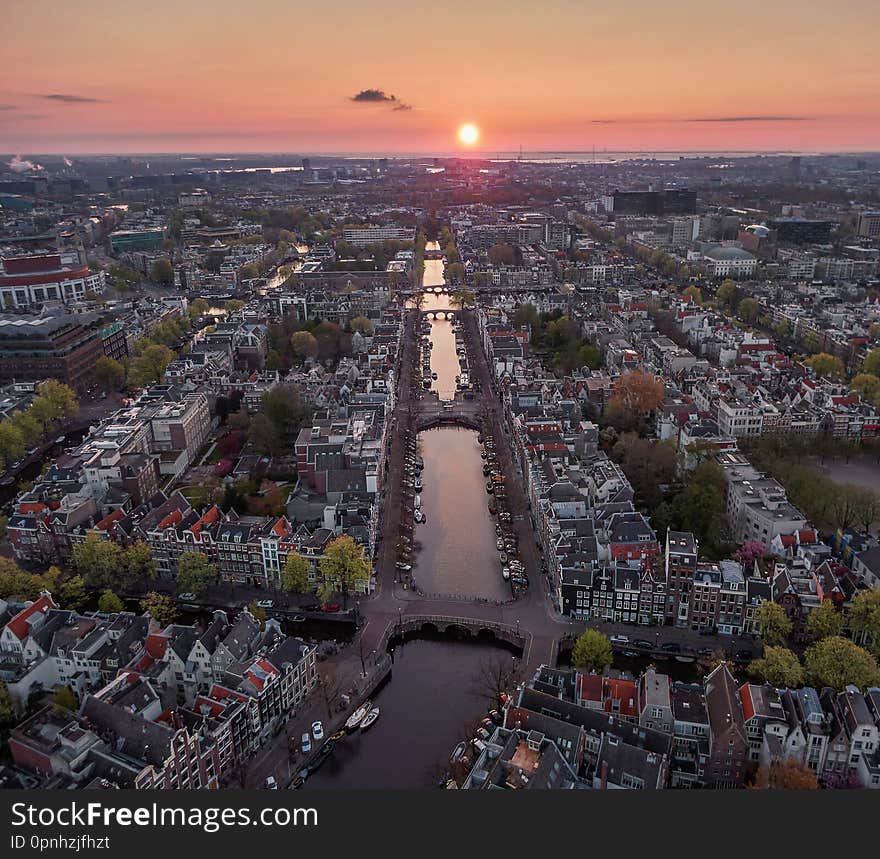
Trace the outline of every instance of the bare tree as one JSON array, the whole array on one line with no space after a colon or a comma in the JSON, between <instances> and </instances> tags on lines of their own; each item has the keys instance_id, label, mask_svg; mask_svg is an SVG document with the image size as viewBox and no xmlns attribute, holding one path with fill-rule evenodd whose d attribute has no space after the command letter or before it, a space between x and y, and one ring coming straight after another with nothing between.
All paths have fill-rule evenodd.
<instances>
[{"instance_id":1,"label":"bare tree","mask_svg":"<svg viewBox=\"0 0 880 859\"><path fill-rule=\"evenodd\" d=\"M329 673L326 669L318 672L318 687L320 691L326 707L328 721L332 718L334 707L341 697L342 689L342 683L338 675Z\"/></svg>"},{"instance_id":2,"label":"bare tree","mask_svg":"<svg viewBox=\"0 0 880 859\"><path fill-rule=\"evenodd\" d=\"M513 692L521 676L521 662L514 657L507 655L498 655L481 660L474 673L470 690L472 694L488 703L490 707L496 707L500 705L503 693L509 694Z\"/></svg>"}]
</instances>

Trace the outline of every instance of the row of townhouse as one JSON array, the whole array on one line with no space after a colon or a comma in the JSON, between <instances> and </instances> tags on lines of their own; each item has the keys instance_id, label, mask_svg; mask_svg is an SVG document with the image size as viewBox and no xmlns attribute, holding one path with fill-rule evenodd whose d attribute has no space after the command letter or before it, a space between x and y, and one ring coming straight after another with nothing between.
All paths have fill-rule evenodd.
<instances>
[{"instance_id":1,"label":"row of townhouse","mask_svg":"<svg viewBox=\"0 0 880 859\"><path fill-rule=\"evenodd\" d=\"M639 678L614 677L543 667L511 697L505 707L503 726L467 762L466 789L601 789L742 788L757 768L791 760L808 767L826 787L880 788L880 688L863 693L853 687L838 693L830 689L780 689L748 683L739 685L723 662L699 684L675 682L650 666Z\"/></svg>"},{"instance_id":2,"label":"row of townhouse","mask_svg":"<svg viewBox=\"0 0 880 859\"><path fill-rule=\"evenodd\" d=\"M231 623L221 610L205 625L161 627L147 615L80 616L57 608L47 593L19 609L5 624L1 636L4 678L18 714L33 708L45 694L59 687L70 687L80 703L76 714L48 704L13 728L8 745L14 766L41 780L43 787L81 787L104 786L175 789L216 787L235 772L309 696L317 686L315 649L299 639L284 636L276 622L269 621L264 632L246 609Z\"/></svg>"}]
</instances>

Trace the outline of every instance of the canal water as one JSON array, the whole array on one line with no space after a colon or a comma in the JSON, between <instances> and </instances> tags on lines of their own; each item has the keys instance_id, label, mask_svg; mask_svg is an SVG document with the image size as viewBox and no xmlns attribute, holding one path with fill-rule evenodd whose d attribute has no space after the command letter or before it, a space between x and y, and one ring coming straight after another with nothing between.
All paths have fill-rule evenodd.
<instances>
[{"instance_id":1,"label":"canal water","mask_svg":"<svg viewBox=\"0 0 880 859\"><path fill-rule=\"evenodd\" d=\"M476 431L446 427L419 433L419 449L425 465L422 475L424 487L420 494L421 505L427 519L426 524L416 525L415 539L420 545L413 573L416 585L426 594L442 594L502 600L511 598L510 585L502 579L493 520L488 510L488 499Z\"/></svg>"},{"instance_id":2,"label":"canal water","mask_svg":"<svg viewBox=\"0 0 880 859\"><path fill-rule=\"evenodd\" d=\"M395 648L391 680L372 699L381 712L379 720L365 733L356 732L338 743L333 753L319 771L308 778L304 789L417 789L435 787L445 771L451 751L478 717L484 715L489 703L479 695L478 673L485 661L511 657L507 649L489 644L435 640L413 640Z\"/></svg>"}]
</instances>

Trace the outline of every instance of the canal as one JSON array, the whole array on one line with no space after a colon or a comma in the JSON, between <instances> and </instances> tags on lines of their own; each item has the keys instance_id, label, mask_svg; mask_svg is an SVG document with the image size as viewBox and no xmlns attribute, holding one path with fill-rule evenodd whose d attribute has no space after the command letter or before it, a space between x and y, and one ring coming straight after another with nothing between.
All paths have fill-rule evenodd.
<instances>
[{"instance_id":1,"label":"canal","mask_svg":"<svg viewBox=\"0 0 880 859\"><path fill-rule=\"evenodd\" d=\"M416 789L434 787L445 771L450 753L458 741L473 734L467 731L489 706L479 693L479 667L492 660L511 658L510 652L500 646L478 643L418 639L398 646L395 650L391 679L372 699L381 712L379 720L366 733L356 732L338 743L333 753L319 771L308 778L304 789Z\"/></svg>"},{"instance_id":2,"label":"canal","mask_svg":"<svg viewBox=\"0 0 880 859\"><path fill-rule=\"evenodd\" d=\"M413 573L416 585L427 594L444 594L493 600L511 599L510 585L502 579L493 520L489 512L477 433L471 430L445 427L419 433L419 449L424 462L420 500L427 522L416 526L415 538L419 546Z\"/></svg>"}]
</instances>

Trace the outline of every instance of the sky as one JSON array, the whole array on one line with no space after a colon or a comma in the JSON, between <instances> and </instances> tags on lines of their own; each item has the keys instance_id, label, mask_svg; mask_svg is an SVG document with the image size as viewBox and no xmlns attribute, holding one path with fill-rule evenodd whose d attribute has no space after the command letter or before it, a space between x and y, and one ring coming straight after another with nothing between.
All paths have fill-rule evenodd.
<instances>
[{"instance_id":1,"label":"sky","mask_svg":"<svg viewBox=\"0 0 880 859\"><path fill-rule=\"evenodd\" d=\"M4 39L0 59L0 151L25 153L154 152L448 152L466 149L455 137L460 124L472 121L481 131L476 151L609 151L750 150L863 151L880 149L880 64L876 59L880 4L875 0L806 3L802 0L698 0L541 0L455 0L426 4L397 0L338 0L325 4L288 0L31 0L11 3L3 12Z\"/></svg>"}]
</instances>

